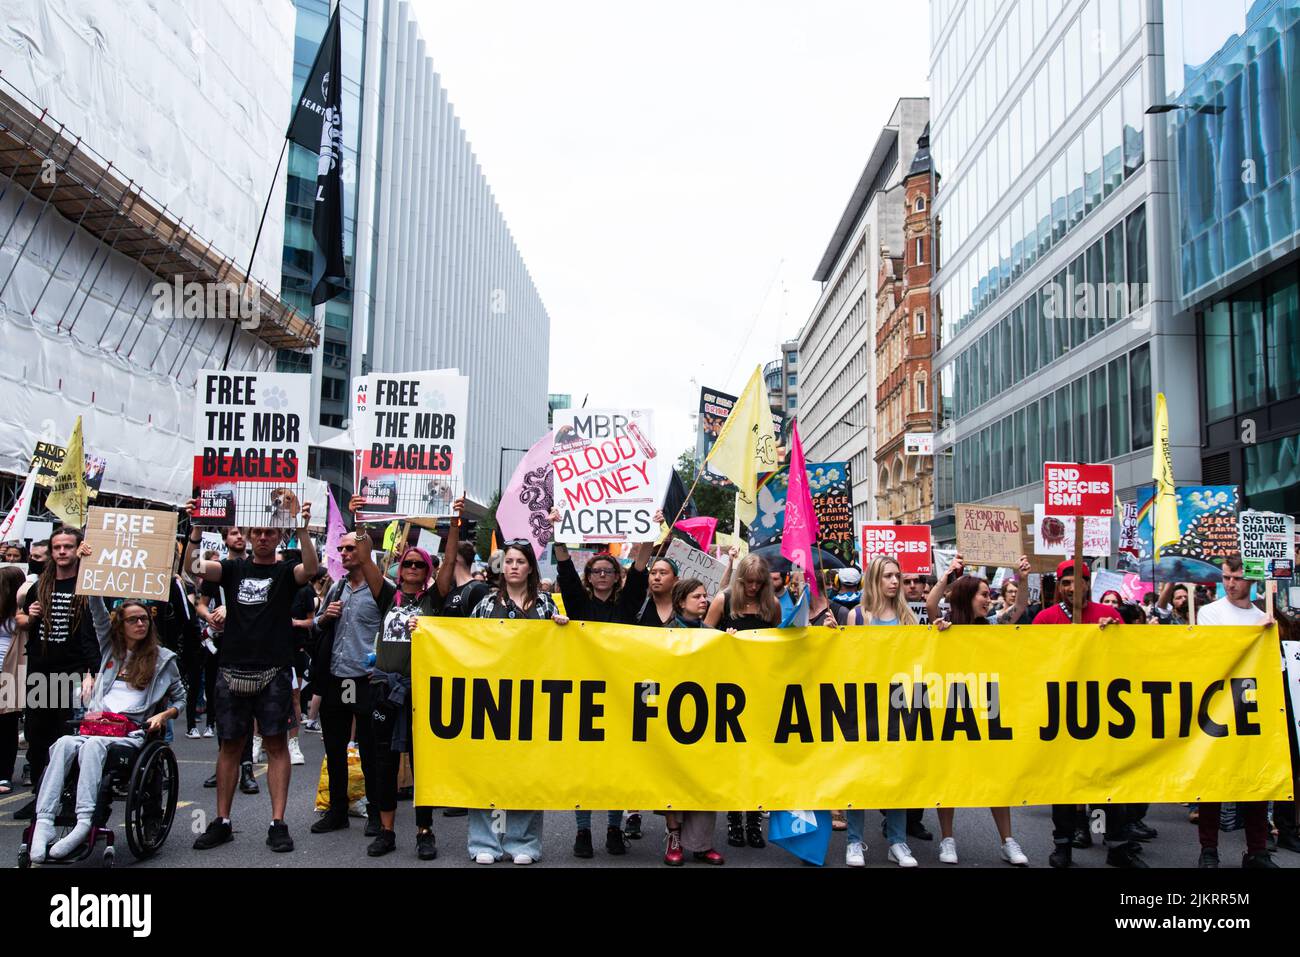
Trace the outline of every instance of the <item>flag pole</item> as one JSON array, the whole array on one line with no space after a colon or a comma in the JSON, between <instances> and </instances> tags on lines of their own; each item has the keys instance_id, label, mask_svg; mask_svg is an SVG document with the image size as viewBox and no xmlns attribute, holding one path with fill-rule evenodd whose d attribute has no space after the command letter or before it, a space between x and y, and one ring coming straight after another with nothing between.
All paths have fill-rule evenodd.
<instances>
[{"instance_id":1,"label":"flag pole","mask_svg":"<svg viewBox=\"0 0 1300 957\"><path fill-rule=\"evenodd\" d=\"M252 273L253 265L270 204L287 149L289 139L287 134L283 141L282 146L272 179L271 186L266 199L249 258L246 274L249 282L253 281ZM222 371L227 369L232 350L238 323L232 323L229 336L221 366Z\"/></svg>"}]
</instances>

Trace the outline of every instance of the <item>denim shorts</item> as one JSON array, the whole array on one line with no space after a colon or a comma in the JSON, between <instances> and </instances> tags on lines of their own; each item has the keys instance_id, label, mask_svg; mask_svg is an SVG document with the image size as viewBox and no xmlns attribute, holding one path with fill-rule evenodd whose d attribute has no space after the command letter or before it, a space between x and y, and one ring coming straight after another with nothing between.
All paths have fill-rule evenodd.
<instances>
[{"instance_id":1,"label":"denim shorts","mask_svg":"<svg viewBox=\"0 0 1300 957\"><path fill-rule=\"evenodd\" d=\"M253 730L253 723L256 719L258 733L263 736L273 736L286 733L296 725L292 705L292 670L286 667L279 670L271 682L256 695L244 696L232 694L223 674L218 671L215 687L215 706L217 735L219 740L238 740L247 737Z\"/></svg>"}]
</instances>

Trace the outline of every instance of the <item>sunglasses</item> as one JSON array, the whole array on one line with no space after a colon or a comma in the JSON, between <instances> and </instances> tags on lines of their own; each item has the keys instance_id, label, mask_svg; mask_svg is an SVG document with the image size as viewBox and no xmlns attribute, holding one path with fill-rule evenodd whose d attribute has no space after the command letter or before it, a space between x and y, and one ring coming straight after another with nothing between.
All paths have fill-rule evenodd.
<instances>
[{"instance_id":1,"label":"sunglasses","mask_svg":"<svg viewBox=\"0 0 1300 957\"><path fill-rule=\"evenodd\" d=\"M505 541L502 547L513 546L520 547L525 546L531 549L532 545L531 541L527 539L518 538Z\"/></svg>"},{"instance_id":2,"label":"sunglasses","mask_svg":"<svg viewBox=\"0 0 1300 957\"><path fill-rule=\"evenodd\" d=\"M406 569L427 569L428 567L426 563L416 560L409 560L401 562L401 568Z\"/></svg>"},{"instance_id":3,"label":"sunglasses","mask_svg":"<svg viewBox=\"0 0 1300 957\"><path fill-rule=\"evenodd\" d=\"M337 550L341 553L347 552L351 552L356 550L356 546L352 545L340 545Z\"/></svg>"}]
</instances>

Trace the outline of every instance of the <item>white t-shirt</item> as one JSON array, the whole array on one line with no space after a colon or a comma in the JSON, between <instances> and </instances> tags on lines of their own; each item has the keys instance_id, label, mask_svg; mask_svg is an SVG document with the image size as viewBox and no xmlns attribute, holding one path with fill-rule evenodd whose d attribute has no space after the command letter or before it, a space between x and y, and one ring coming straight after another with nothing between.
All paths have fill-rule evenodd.
<instances>
[{"instance_id":1,"label":"white t-shirt","mask_svg":"<svg viewBox=\"0 0 1300 957\"><path fill-rule=\"evenodd\" d=\"M121 714L126 714L142 711L147 703L145 699L148 689L135 689L126 681L119 678L104 696L101 710Z\"/></svg>"},{"instance_id":2,"label":"white t-shirt","mask_svg":"<svg viewBox=\"0 0 1300 957\"><path fill-rule=\"evenodd\" d=\"M1196 620L1198 625L1258 625L1268 621L1267 615L1254 606L1242 608L1232 604L1227 597L1216 600L1198 611Z\"/></svg>"}]
</instances>

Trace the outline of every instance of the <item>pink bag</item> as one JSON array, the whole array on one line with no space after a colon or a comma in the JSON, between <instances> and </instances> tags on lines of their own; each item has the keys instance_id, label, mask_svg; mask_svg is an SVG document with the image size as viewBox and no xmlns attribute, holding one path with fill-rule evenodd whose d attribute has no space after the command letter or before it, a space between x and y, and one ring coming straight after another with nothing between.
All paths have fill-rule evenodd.
<instances>
[{"instance_id":1,"label":"pink bag","mask_svg":"<svg viewBox=\"0 0 1300 957\"><path fill-rule=\"evenodd\" d=\"M79 728L79 734L85 736L124 737L141 729L137 724L123 715L111 712L89 712L84 716Z\"/></svg>"}]
</instances>

